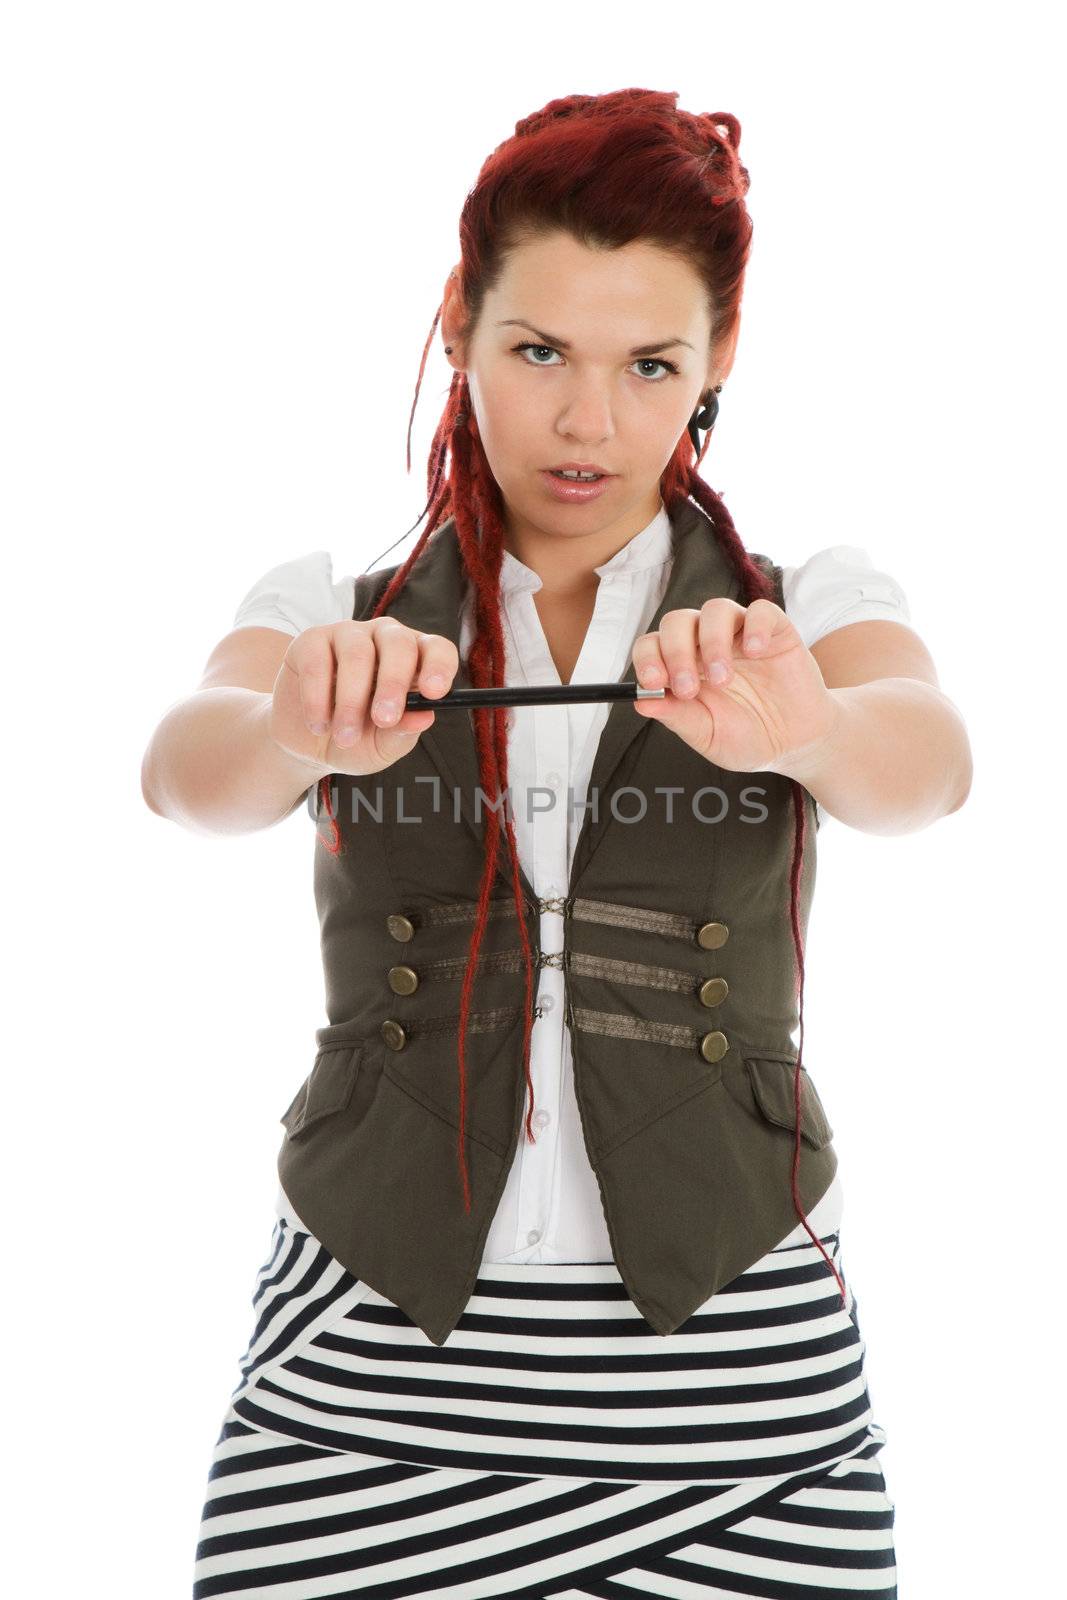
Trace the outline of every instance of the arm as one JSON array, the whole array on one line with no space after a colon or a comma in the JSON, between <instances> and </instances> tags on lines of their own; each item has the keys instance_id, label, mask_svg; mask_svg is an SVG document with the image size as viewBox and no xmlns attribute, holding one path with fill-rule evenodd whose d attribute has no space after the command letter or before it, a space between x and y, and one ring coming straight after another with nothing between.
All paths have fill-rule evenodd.
<instances>
[{"instance_id":1,"label":"arm","mask_svg":"<svg viewBox=\"0 0 1067 1600\"><path fill-rule=\"evenodd\" d=\"M773 769L802 783L827 812L849 825L871 833L896 834L915 831L960 808L970 793L973 771L971 749L962 716L953 702L939 689L935 666L921 638L907 625L886 620L866 620L833 630L810 647L826 685L833 714L828 732L773 764Z\"/></svg>"},{"instance_id":2,"label":"arm","mask_svg":"<svg viewBox=\"0 0 1067 1600\"><path fill-rule=\"evenodd\" d=\"M273 739L270 724L274 684L293 636L276 629L256 626L236 629L219 642L209 658L199 688L167 709L148 745L141 768L142 793L149 809L195 831L218 834L246 833L269 827L298 808L307 790L334 768L290 753Z\"/></svg>"},{"instance_id":3,"label":"arm","mask_svg":"<svg viewBox=\"0 0 1067 1600\"><path fill-rule=\"evenodd\" d=\"M405 695L413 686L433 699L447 693L458 669L458 647L449 637L416 631L388 616L366 621L351 619L306 628L295 637L276 628L255 625L232 630L213 651L198 691L169 708L152 738L142 763L142 791L149 808L197 831L230 834L267 828L294 810L310 787L329 774L371 775L407 756L420 735L434 722L432 709L406 710Z\"/></svg>"}]
</instances>

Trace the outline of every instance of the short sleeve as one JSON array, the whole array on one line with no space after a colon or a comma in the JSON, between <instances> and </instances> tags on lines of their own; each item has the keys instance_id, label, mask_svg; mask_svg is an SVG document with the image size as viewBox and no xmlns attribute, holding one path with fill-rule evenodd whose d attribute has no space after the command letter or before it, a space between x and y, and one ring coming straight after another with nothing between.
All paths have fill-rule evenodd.
<instances>
[{"instance_id":1,"label":"short sleeve","mask_svg":"<svg viewBox=\"0 0 1067 1600\"><path fill-rule=\"evenodd\" d=\"M816 553L800 566L783 568L784 609L808 648L827 633L855 622L872 619L885 619L910 624L911 618L905 594L899 583L888 573L875 567L866 549L851 545L834 545Z\"/></svg>"},{"instance_id":2,"label":"short sleeve","mask_svg":"<svg viewBox=\"0 0 1067 1600\"><path fill-rule=\"evenodd\" d=\"M354 579L350 576L334 582L331 559L329 551L317 551L280 564L269 570L252 585L238 606L232 627L263 626L296 635L313 626L326 625L351 618L354 605Z\"/></svg>"}]
</instances>

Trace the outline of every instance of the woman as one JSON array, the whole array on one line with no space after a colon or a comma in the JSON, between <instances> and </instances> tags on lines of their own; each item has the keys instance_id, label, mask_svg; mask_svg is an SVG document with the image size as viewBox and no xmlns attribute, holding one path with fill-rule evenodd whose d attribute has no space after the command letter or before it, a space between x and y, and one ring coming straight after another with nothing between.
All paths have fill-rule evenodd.
<instances>
[{"instance_id":1,"label":"woman","mask_svg":"<svg viewBox=\"0 0 1067 1600\"><path fill-rule=\"evenodd\" d=\"M336 585L318 555L273 571L251 591L203 679L221 693L185 702L161 724L145 762L145 795L159 812L225 830L268 825L316 791L317 874L330 1014L313 1069L286 1112L277 1226L255 1293L256 1323L212 1458L193 1594L514 1596L694 1593L777 1596L896 1595L893 1513L878 1455L886 1434L872 1416L855 1300L841 1270L840 1195L824 1112L803 1070L803 936L812 885L813 806L868 831L905 831L958 808L970 784L967 738L894 583L851 547L833 547L794 570L746 553L723 503L696 472L734 354L750 228L736 118L680 113L675 95L632 90L551 102L490 156L463 208L460 255L438 316L454 382L429 458L427 529L403 565ZM378 839L344 804L368 796L371 778L431 777L427 748L461 766L471 723L400 707L409 688L436 699L456 684L602 682L630 674L669 690L664 700L474 712L476 770L485 796L520 798L479 818L480 881L447 875L471 864L467 834L391 827ZM681 916L685 873L702 873L700 829L660 830L662 898L652 862L581 810L610 748L661 777L733 787L759 775L772 823L748 856L739 827L718 848L736 908L722 921ZM735 1064L735 1029L682 1027L704 1004L741 1017L752 999L698 963L753 915L769 884L786 887L776 953L765 994L788 976L788 1007L765 1034L781 1046ZM413 956L389 968L390 1001L365 988L387 906L389 931ZM376 893L376 855L384 885L424 883L414 920ZM596 899L572 891L629 871L651 887ZM458 984L456 1038L425 1026ZM775 877L762 868L788 820L792 856ZM672 1116L631 1097L671 1083ZM545 785L572 807L522 804ZM740 1136L754 1141L715 1191ZM799 995L800 1051L786 1033Z\"/></svg>"}]
</instances>

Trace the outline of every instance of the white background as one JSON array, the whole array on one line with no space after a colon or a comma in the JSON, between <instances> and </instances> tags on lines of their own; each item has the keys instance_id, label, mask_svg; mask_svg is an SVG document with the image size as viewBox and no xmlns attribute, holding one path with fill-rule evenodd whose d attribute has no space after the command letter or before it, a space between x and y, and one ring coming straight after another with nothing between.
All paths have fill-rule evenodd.
<instances>
[{"instance_id":1,"label":"white background","mask_svg":"<svg viewBox=\"0 0 1067 1600\"><path fill-rule=\"evenodd\" d=\"M140 757L162 712L193 687L246 588L274 562L326 547L339 575L363 571L412 526L425 503L426 455L451 374L434 337L405 473L405 432L424 343L458 250L457 214L483 160L521 118L559 95L636 86L677 90L682 108L738 115L755 229L739 349L702 474L725 498L745 544L794 565L832 542L858 543L896 577L972 738L976 779L966 807L917 834L884 838L827 823L808 950L804 1056L831 1114L846 1197L842 1260L857 1293L906 1599L1045 1593L1061 1567L1063 1328L1053 1310L1063 1279L1062 753L1063 161L1060 69L1051 8L826 4L388 7L384 23L355 4L36 4L3 21L3 420L8 761L5 1430L15 1516L4 1563L14 1592L185 1600L212 1445L252 1326L251 1285L271 1240L279 1116L305 1075L323 1014L309 816L242 838L198 836L150 813L140 795Z\"/></svg>"}]
</instances>

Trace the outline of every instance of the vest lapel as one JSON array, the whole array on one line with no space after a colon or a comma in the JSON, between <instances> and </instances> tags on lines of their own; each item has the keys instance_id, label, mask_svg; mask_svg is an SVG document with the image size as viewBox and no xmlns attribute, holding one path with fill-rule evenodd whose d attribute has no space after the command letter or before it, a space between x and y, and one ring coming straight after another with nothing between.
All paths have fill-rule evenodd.
<instances>
[{"instance_id":1,"label":"vest lapel","mask_svg":"<svg viewBox=\"0 0 1067 1600\"><path fill-rule=\"evenodd\" d=\"M715 538L710 519L698 505L688 500L671 516L672 542L672 569L664 594L645 632L656 632L664 615L673 609L698 608L709 598L734 595L738 583ZM648 737L651 725L627 700L612 703L598 743L590 778L590 796L597 795L597 819L594 823L591 809L586 810L575 849L570 884L571 891L600 840L610 817L607 790L610 779L635 739ZM630 657L616 681L635 681L633 663Z\"/></svg>"}]
</instances>

